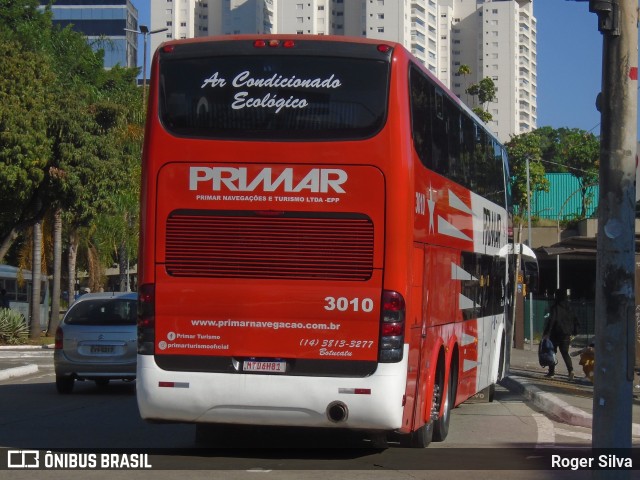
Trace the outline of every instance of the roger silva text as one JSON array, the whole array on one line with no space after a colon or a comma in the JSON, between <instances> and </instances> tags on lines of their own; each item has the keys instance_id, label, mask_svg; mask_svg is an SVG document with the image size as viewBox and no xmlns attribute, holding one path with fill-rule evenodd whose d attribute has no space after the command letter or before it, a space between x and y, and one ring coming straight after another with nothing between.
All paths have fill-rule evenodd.
<instances>
[{"instance_id":1,"label":"roger silva text","mask_svg":"<svg viewBox=\"0 0 640 480\"><path fill-rule=\"evenodd\" d=\"M609 454L601 454L593 456L585 455L563 455L555 454L551 455L551 468L556 469L584 470L607 469L619 469L624 470L633 468L633 460L630 456L626 456L622 454Z\"/></svg>"}]
</instances>

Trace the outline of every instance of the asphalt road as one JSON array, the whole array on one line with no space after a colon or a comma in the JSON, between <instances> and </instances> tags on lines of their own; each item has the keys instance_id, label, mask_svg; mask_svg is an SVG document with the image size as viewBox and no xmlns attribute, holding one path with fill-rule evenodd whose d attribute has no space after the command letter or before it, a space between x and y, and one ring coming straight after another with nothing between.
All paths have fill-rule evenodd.
<instances>
[{"instance_id":1,"label":"asphalt road","mask_svg":"<svg viewBox=\"0 0 640 480\"><path fill-rule=\"evenodd\" d=\"M509 478L540 478L540 471L526 469L545 461L544 455L534 455L538 447L566 448L590 445L591 437L588 429L557 423L524 402L522 397L498 386L494 403L466 403L453 410L449 436L445 442L433 444L426 450L400 448L393 440L384 448L376 448L369 437L355 432L252 428L228 432L205 449L195 446L193 426L178 424L148 424L139 417L135 395L135 384L112 382L107 389L100 389L92 382L78 382L72 395L59 395L55 389L51 350L23 352L2 350L0 354L0 365L38 365L37 371L28 375L0 381L0 447L60 452L112 452L147 453L156 478L163 478L171 470L184 470L183 478L204 478L199 475L209 472L208 478L308 478L427 478L452 478L453 470L474 470L474 478L491 478L510 468ZM131 478L133 472L124 470L82 471L94 478ZM29 478L74 478L59 470L37 470ZM558 471L543 478L566 478L576 472ZM150 472L136 471L135 478L143 478ZM23 472L11 470L11 478L19 478ZM438 470L443 476L434 476L433 469ZM0 470L0 478L9 472Z\"/></svg>"}]
</instances>

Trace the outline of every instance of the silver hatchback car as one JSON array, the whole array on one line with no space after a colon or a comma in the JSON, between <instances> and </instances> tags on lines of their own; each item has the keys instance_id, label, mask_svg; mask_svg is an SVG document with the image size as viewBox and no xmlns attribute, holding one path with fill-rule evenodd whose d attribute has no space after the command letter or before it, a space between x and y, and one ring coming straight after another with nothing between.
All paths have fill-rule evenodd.
<instances>
[{"instance_id":1,"label":"silver hatchback car","mask_svg":"<svg viewBox=\"0 0 640 480\"><path fill-rule=\"evenodd\" d=\"M75 380L94 380L99 387L106 386L112 378L128 381L135 381L137 354L137 293L125 292L104 293L86 294L80 297L68 310L56 332L55 341L54 362L56 377L56 388L59 393L67 394L72 392Z\"/></svg>"}]
</instances>

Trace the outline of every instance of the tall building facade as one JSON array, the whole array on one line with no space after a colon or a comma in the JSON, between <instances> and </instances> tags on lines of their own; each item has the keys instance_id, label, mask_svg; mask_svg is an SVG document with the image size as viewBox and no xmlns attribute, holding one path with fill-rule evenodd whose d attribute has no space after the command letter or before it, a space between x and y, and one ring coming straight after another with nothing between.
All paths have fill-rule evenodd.
<instances>
[{"instance_id":1,"label":"tall building facade","mask_svg":"<svg viewBox=\"0 0 640 480\"><path fill-rule=\"evenodd\" d=\"M493 80L496 93L496 101L480 106L494 118L488 125L504 143L512 136L530 131L537 128L537 29L532 0L440 0L440 16L449 26L448 31L441 27L441 36L448 35L450 60L450 68L448 82L443 72L438 77L467 104L473 107L480 105L477 98L466 94L467 87L487 77ZM461 66L469 66L470 73L461 73Z\"/></svg>"},{"instance_id":2,"label":"tall building facade","mask_svg":"<svg viewBox=\"0 0 640 480\"><path fill-rule=\"evenodd\" d=\"M137 45L138 39L136 33L128 33L123 29L127 28L133 30L138 30L138 12L130 0L56 0L51 7L53 18L53 23L65 27L69 25L75 30L85 35L94 50L102 49L104 53L104 68L110 68L116 65L135 68L137 64ZM40 0L43 7L49 3L49 1Z\"/></svg>"},{"instance_id":3,"label":"tall building facade","mask_svg":"<svg viewBox=\"0 0 640 480\"><path fill-rule=\"evenodd\" d=\"M324 35L341 35L374 38L402 43L442 82L471 107L479 106L477 98L466 94L467 88L486 77L492 78L496 88L496 101L480 106L493 116L489 126L504 143L510 136L536 129L536 22L533 12L533 0L251 0L151 0L151 29L169 28L165 33L149 37L152 53L164 40L217 35L282 33Z\"/></svg>"}]
</instances>

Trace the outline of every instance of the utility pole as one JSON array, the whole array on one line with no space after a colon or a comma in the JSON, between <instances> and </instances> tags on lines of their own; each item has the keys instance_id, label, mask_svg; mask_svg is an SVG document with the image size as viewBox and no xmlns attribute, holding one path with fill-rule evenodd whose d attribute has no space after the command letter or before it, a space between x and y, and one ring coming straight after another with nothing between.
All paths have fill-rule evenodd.
<instances>
[{"instance_id":1,"label":"utility pole","mask_svg":"<svg viewBox=\"0 0 640 480\"><path fill-rule=\"evenodd\" d=\"M596 354L593 407L593 448L631 448L632 398L634 370L635 318L635 168L637 144L638 8L638 0L589 0L589 10L598 15L598 28L603 36L602 90L598 98L598 108L601 113L599 216L597 242L596 297ZM594 472L594 478L630 478L631 471L598 470Z\"/></svg>"}]
</instances>

